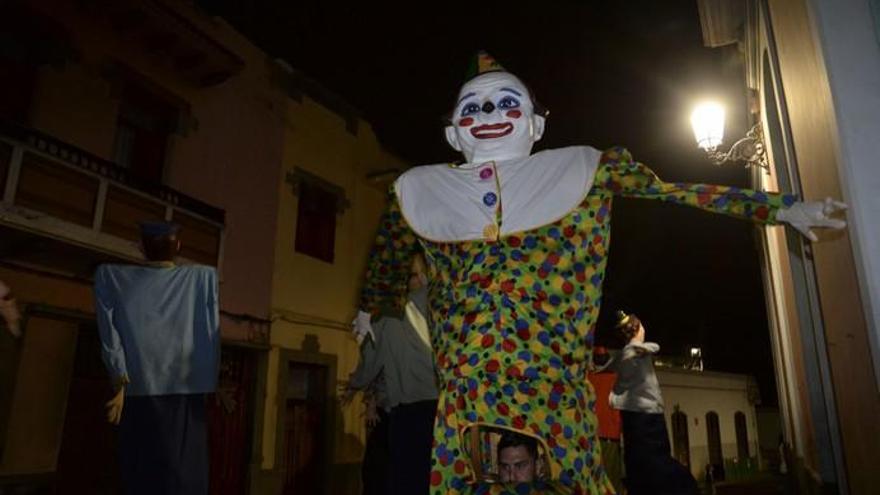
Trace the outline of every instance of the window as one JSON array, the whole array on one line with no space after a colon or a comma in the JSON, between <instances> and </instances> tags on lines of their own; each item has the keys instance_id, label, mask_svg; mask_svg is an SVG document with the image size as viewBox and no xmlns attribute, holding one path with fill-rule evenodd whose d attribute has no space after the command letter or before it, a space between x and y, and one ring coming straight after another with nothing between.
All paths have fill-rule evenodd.
<instances>
[{"instance_id":1,"label":"window","mask_svg":"<svg viewBox=\"0 0 880 495\"><path fill-rule=\"evenodd\" d=\"M170 135L177 129L180 110L166 98L149 89L144 85L127 81L124 84L117 120L114 148L114 161L119 165L128 169L133 177L152 183L162 182Z\"/></svg>"},{"instance_id":2,"label":"window","mask_svg":"<svg viewBox=\"0 0 880 495\"><path fill-rule=\"evenodd\" d=\"M298 205L294 247L295 251L329 263L334 262L336 223L337 216L347 205L343 189L316 176L297 168L292 172L288 173L287 180L293 187L294 192L298 197Z\"/></svg>"}]
</instances>

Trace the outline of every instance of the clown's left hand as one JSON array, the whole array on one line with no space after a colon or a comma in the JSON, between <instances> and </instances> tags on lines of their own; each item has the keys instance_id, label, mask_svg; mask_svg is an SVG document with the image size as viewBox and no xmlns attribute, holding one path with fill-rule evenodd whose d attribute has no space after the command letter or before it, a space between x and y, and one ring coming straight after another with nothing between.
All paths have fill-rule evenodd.
<instances>
[{"instance_id":1,"label":"clown's left hand","mask_svg":"<svg viewBox=\"0 0 880 495\"><path fill-rule=\"evenodd\" d=\"M778 221L788 223L802 234L812 241L818 241L817 235L810 229L814 227L821 228L842 229L847 226L844 220L829 218L833 213L846 210L847 206L845 203L833 200L829 197L822 201L796 202L791 207L779 211L776 217Z\"/></svg>"},{"instance_id":2,"label":"clown's left hand","mask_svg":"<svg viewBox=\"0 0 880 495\"><path fill-rule=\"evenodd\" d=\"M368 334L375 342L375 336L371 324L371 314L360 310L351 324L353 333L358 343L361 344Z\"/></svg>"}]
</instances>

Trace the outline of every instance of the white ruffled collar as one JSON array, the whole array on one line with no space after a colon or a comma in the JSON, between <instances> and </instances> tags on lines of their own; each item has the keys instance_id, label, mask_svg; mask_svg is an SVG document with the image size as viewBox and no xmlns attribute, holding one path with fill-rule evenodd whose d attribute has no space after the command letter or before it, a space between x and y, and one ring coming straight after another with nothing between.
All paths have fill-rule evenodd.
<instances>
[{"instance_id":1,"label":"white ruffled collar","mask_svg":"<svg viewBox=\"0 0 880 495\"><path fill-rule=\"evenodd\" d=\"M447 164L414 167L398 178L395 188L404 218L417 235L427 240L439 242L454 242L480 240L495 240L499 237L532 230L559 220L579 205L591 188L601 153L592 147L578 146L539 152L523 159L454 166Z\"/></svg>"}]
</instances>

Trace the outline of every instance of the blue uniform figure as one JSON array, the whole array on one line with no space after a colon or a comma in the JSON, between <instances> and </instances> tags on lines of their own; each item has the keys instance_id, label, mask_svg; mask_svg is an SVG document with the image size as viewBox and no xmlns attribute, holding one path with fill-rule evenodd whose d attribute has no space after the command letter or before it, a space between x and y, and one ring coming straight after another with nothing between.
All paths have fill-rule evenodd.
<instances>
[{"instance_id":1,"label":"blue uniform figure","mask_svg":"<svg viewBox=\"0 0 880 495\"><path fill-rule=\"evenodd\" d=\"M172 261L180 248L176 225L164 223L142 224L142 238L147 265L101 265L95 273L96 311L104 363L117 390L116 396L108 403L108 419L119 426L119 446L123 488L125 494L206 494L208 490L208 460L205 403L205 394L214 392L217 381L220 346L217 276L215 268L204 266L178 266Z\"/></svg>"}]
</instances>

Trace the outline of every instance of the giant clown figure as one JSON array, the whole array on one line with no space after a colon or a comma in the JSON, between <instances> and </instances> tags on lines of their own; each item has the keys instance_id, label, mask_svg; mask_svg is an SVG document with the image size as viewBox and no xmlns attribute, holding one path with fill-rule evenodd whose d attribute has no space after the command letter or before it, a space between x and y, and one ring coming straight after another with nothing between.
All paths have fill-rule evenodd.
<instances>
[{"instance_id":1,"label":"giant clown figure","mask_svg":"<svg viewBox=\"0 0 880 495\"><path fill-rule=\"evenodd\" d=\"M420 166L407 171L394 182L370 257L359 313L352 326L360 337L370 332L369 319L384 310L403 310L406 300L408 274L413 254L423 248L430 265L430 317L436 364L440 377L440 396L435 424L430 494L489 493L529 493L606 494L614 492L602 466L594 404L597 399L585 376L592 352L594 326L599 312L610 234L612 203L616 195L673 202L764 224L789 223L814 240L810 227L842 228L846 223L827 216L846 205L833 201L802 203L793 196L732 187L664 182L621 147L600 151L586 145L530 153L544 131L545 116L525 85L482 52L479 56L480 72L461 87L446 134L449 144L463 154L467 163ZM482 482L470 456L469 430L475 427L513 430L537 438L546 458L545 479L524 487Z\"/></svg>"}]
</instances>

